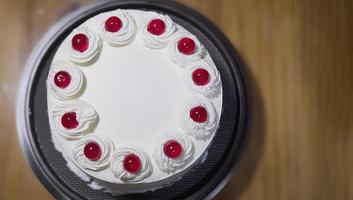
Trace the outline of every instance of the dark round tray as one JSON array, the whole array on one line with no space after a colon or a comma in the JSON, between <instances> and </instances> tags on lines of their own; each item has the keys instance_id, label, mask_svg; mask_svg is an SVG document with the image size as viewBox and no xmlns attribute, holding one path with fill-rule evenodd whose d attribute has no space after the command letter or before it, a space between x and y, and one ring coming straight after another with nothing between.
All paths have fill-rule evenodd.
<instances>
[{"instance_id":1,"label":"dark round tray","mask_svg":"<svg viewBox=\"0 0 353 200\"><path fill-rule=\"evenodd\" d=\"M173 1L153 0L122 0L118 1L104 1L81 9L71 14L62 20L47 33L29 59L21 81L17 105L17 125L20 142L24 152L33 170L44 186L58 199L114 199L123 200L146 199L152 200L157 199L178 199L199 199L212 198L226 183L240 153L243 142L247 124L248 103L240 61L239 57L229 42L219 30L206 19L194 11ZM72 172L68 168L63 157L55 148L51 140L47 109L46 80L52 59L57 49L66 36L77 26L96 14L118 8L148 10L157 11L168 15L175 21L197 36L207 49L216 64L222 78L223 94L223 108L219 128L208 150L208 154L204 162L195 166L178 181L167 187L151 192L140 194L132 194L116 196L92 189Z\"/></svg>"}]
</instances>

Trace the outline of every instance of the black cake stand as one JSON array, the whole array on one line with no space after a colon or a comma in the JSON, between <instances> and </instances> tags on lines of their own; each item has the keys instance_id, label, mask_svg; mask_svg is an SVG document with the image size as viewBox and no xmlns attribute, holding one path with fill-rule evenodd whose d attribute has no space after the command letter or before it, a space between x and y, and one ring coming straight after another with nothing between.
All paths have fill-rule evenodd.
<instances>
[{"instance_id":1,"label":"black cake stand","mask_svg":"<svg viewBox=\"0 0 353 200\"><path fill-rule=\"evenodd\" d=\"M239 156L244 139L248 118L248 101L240 59L230 43L220 31L204 17L192 10L173 1L157 0L122 0L118 1L100 1L93 5L80 9L66 17L53 27L41 41L29 59L21 81L17 105L17 125L19 138L24 152L33 170L44 186L58 199L93 199L106 200L110 199L125 200L145 199L152 200L162 199L166 200L197 199L210 199L225 185ZM148 10L160 12L169 15L173 20L187 29L199 38L212 57L221 75L223 90L223 108L219 128L208 150L208 154L204 162L195 166L178 181L167 187L151 192L140 194L132 194L116 196L98 190L94 190L69 170L63 157L55 148L51 140L47 108L46 80L52 59L58 47L74 28L78 26L86 20L102 12L113 10L118 8Z\"/></svg>"}]
</instances>

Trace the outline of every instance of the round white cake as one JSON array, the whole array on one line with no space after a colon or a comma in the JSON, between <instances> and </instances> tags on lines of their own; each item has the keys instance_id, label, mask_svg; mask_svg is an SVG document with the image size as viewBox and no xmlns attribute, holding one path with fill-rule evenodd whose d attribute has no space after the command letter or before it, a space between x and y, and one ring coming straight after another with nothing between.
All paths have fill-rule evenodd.
<instances>
[{"instance_id":1,"label":"round white cake","mask_svg":"<svg viewBox=\"0 0 353 200\"><path fill-rule=\"evenodd\" d=\"M89 184L92 188L105 190L114 193L130 193L150 191L169 185L181 178L194 164L200 164L207 154L207 150L218 128L222 107L222 87L220 75L211 57L198 38L176 23L168 16L154 12L119 9L94 16L79 26L62 42L53 59L47 81L47 100L52 139L57 150L61 152L71 170Z\"/></svg>"}]
</instances>

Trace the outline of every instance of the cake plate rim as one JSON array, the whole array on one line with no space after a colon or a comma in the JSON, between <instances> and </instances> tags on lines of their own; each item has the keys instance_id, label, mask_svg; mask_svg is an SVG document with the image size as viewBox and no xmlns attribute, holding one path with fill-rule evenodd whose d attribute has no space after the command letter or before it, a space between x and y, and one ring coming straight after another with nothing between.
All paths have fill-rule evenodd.
<instances>
[{"instance_id":1,"label":"cake plate rim","mask_svg":"<svg viewBox=\"0 0 353 200\"><path fill-rule=\"evenodd\" d=\"M205 34L223 54L231 66L229 68L233 74L232 75L236 84L239 95L239 118L236 131L238 135L232 147L231 154L226 158L224 166L228 166L221 175L215 176L217 180L212 179L213 184L209 183L204 186L198 191L187 199L211 199L224 187L231 177L244 145L247 130L249 122L249 98L247 88L246 75L245 70L240 57L230 42L218 28L211 22L193 9L173 1L153 0L122 0L118 1L104 0L80 8L58 21L43 37L32 52L25 65L20 82L17 96L16 109L16 121L17 133L21 148L25 156L27 161L35 174L40 181L53 196L60 199L80 199L70 190L60 184L56 175L52 174L41 157L41 152L35 148L30 126L30 114L31 116L29 101L33 80L42 60L45 56L47 52L53 44L52 39L57 37L71 25L70 21L102 7L109 7L109 5L131 6L141 6L143 5L167 10L178 16L194 22L193 25L202 30L206 30Z\"/></svg>"}]
</instances>

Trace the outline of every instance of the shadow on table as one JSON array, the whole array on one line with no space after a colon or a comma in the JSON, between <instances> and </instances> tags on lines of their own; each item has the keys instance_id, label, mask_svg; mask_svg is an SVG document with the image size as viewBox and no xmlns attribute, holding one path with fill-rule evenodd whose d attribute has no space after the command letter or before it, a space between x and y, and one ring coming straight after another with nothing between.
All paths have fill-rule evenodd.
<instances>
[{"instance_id":1,"label":"shadow on table","mask_svg":"<svg viewBox=\"0 0 353 200\"><path fill-rule=\"evenodd\" d=\"M262 95L257 82L252 75L248 70L247 66L243 61L244 70L247 80L248 84L249 102L249 110L250 112L248 130L245 145L244 145L242 154L239 159L235 167L232 177L229 182L223 190L217 195L216 200L235 200L240 198L243 193L247 188L251 182L254 175L257 169L258 164L263 156L264 144L265 137L264 132L265 128L264 119L264 111Z\"/></svg>"}]
</instances>

